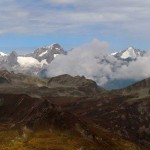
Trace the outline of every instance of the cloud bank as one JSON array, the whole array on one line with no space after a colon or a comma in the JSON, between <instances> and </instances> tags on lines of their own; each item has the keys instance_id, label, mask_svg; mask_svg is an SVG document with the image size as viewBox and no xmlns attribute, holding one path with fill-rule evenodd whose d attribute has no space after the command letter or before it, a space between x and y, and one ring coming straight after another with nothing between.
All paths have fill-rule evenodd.
<instances>
[{"instance_id":1,"label":"cloud bank","mask_svg":"<svg viewBox=\"0 0 150 150\"><path fill-rule=\"evenodd\" d=\"M129 65L124 65L120 68L118 68L116 72L113 73L114 77L114 78L119 79L130 79L139 80L144 79L150 77L150 70L149 66L150 62L150 53L148 53L144 56L139 58L135 61L129 63Z\"/></svg>"},{"instance_id":2,"label":"cloud bank","mask_svg":"<svg viewBox=\"0 0 150 150\"><path fill-rule=\"evenodd\" d=\"M84 0L38 0L35 3L35 0L26 1L10 0L0 1L0 18L1 22L0 27L0 34L15 34L46 35L54 33L57 34L66 34L70 35L91 34L98 35L102 33L113 33L120 34L124 33L132 35L150 35L147 31L150 25L149 17L150 15L150 1L148 0L143 1L139 0L116 0L115 2L111 0L94 0L94 2L89 0L88 1Z\"/></svg>"},{"instance_id":3,"label":"cloud bank","mask_svg":"<svg viewBox=\"0 0 150 150\"><path fill-rule=\"evenodd\" d=\"M73 50L68 52L68 55L60 55L55 58L49 66L48 69L48 76L54 76L64 74L69 74L74 76L78 75L82 76L83 75L87 77L88 78L94 78L94 76L100 76L100 78L103 78L100 82L100 84L104 84L101 82L105 82L105 75L104 75L99 72L108 72L110 71L108 67L104 67L98 64L100 59L101 60L102 60L104 55L107 55L106 49L107 50L109 46L107 43L103 42L101 42L95 39L90 43L74 49Z\"/></svg>"},{"instance_id":4,"label":"cloud bank","mask_svg":"<svg viewBox=\"0 0 150 150\"><path fill-rule=\"evenodd\" d=\"M131 61L133 62L126 63L123 61L117 59L106 51L110 48L108 43L99 41L95 39L90 43L84 45L80 47L73 49L74 50L68 52L68 55L60 55L56 57L48 67L47 77L48 76L54 76L64 74L69 74L73 76L80 75L80 76L84 75L85 77L96 81L99 85L103 86L105 84L109 81L117 79L130 79L137 80L137 81L145 78L150 77L150 71L149 67L150 61L150 54L148 54L142 57L140 57L135 61Z\"/></svg>"}]
</instances>

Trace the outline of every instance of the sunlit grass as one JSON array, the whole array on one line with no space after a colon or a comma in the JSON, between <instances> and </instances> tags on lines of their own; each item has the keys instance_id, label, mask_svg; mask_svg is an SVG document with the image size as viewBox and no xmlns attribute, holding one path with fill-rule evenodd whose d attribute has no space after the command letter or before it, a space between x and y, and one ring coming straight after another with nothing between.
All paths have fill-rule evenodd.
<instances>
[{"instance_id":1,"label":"sunlit grass","mask_svg":"<svg viewBox=\"0 0 150 150\"><path fill-rule=\"evenodd\" d=\"M28 139L24 139L21 135L20 137L18 133L16 130L9 130L5 131L1 131L0 134L0 150L79 150L77 149L87 150L89 149L96 150L98 149L97 145L92 142L85 140L81 137L72 136L72 134L68 132L63 132L52 130L54 131L37 131L32 134Z\"/></svg>"}]
</instances>

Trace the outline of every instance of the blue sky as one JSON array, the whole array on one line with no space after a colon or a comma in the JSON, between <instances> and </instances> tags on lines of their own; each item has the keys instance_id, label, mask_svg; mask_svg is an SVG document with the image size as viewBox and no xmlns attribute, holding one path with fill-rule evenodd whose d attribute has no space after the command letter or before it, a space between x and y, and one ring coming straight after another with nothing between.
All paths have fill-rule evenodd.
<instances>
[{"instance_id":1,"label":"blue sky","mask_svg":"<svg viewBox=\"0 0 150 150\"><path fill-rule=\"evenodd\" d=\"M6 0L0 3L0 50L8 53L13 50L16 50L21 53L25 53L33 50L38 47L49 45L53 43L59 43L67 50L89 42L94 39L98 39L102 41L106 41L110 46L110 51L122 50L130 46L144 50L150 50L150 33L149 29L150 25L150 1L148 0L143 1L139 0L82 0L28 0L24 1L16 0Z\"/></svg>"}]
</instances>

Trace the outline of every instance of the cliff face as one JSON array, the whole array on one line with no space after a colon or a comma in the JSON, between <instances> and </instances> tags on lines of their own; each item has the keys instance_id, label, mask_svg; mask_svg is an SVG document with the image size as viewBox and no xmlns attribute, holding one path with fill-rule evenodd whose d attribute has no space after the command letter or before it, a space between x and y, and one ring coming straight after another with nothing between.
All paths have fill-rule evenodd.
<instances>
[{"instance_id":1,"label":"cliff face","mask_svg":"<svg viewBox=\"0 0 150 150\"><path fill-rule=\"evenodd\" d=\"M98 86L95 81L93 81L89 79L86 79L84 76L80 77L82 76L77 76L73 77L69 75L65 74L66 75L62 75L55 77L51 78L48 82L48 86L51 88L63 87L66 88L73 88L79 91L81 91L86 94L88 95L90 94L92 95L103 92L104 90L104 89Z\"/></svg>"}]
</instances>

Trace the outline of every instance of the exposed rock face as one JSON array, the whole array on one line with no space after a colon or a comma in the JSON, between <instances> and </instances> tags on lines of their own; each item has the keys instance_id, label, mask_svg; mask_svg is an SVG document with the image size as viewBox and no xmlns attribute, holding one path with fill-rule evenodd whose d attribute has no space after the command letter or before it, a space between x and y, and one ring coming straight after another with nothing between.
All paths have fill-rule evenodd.
<instances>
[{"instance_id":1,"label":"exposed rock face","mask_svg":"<svg viewBox=\"0 0 150 150\"><path fill-rule=\"evenodd\" d=\"M18 55L16 51L13 51L8 57L8 62L10 66L14 66L18 64L17 59Z\"/></svg>"},{"instance_id":2,"label":"exposed rock face","mask_svg":"<svg viewBox=\"0 0 150 150\"><path fill-rule=\"evenodd\" d=\"M128 86L128 87L121 90L123 94L129 94L127 95L132 94L136 94L138 96L150 96L150 78L146 78L148 79L145 79L134 84L130 86Z\"/></svg>"},{"instance_id":3,"label":"exposed rock face","mask_svg":"<svg viewBox=\"0 0 150 150\"><path fill-rule=\"evenodd\" d=\"M88 94L95 94L99 92L101 92L105 89L100 88L96 83L96 82L89 79L86 79L83 75L82 77L78 76L73 77L69 75L65 74L66 75L62 75L55 77L50 78L50 80L48 82L48 86L51 88L64 87L68 88L70 87L80 90L78 91L82 91Z\"/></svg>"},{"instance_id":4,"label":"exposed rock face","mask_svg":"<svg viewBox=\"0 0 150 150\"><path fill-rule=\"evenodd\" d=\"M69 75L63 75L55 77L48 79L43 79L35 77L27 76L27 75L11 73L7 71L0 71L0 76L3 79L0 83L0 93L5 93L20 94L24 94L42 96L84 96L95 95L100 93L104 91L104 89L100 87L94 81L84 78L86 77L81 77L79 76L73 77ZM1 84L3 81L4 79L5 83Z\"/></svg>"},{"instance_id":5,"label":"exposed rock face","mask_svg":"<svg viewBox=\"0 0 150 150\"><path fill-rule=\"evenodd\" d=\"M41 62L42 61L46 61L48 65L50 62L51 64L51 62L56 56L61 54L65 55L66 53L62 47L58 44L52 44L52 45L45 47L39 48L32 53L27 55L28 56L30 56L36 59Z\"/></svg>"}]
</instances>

